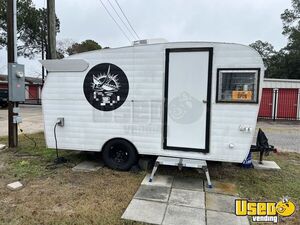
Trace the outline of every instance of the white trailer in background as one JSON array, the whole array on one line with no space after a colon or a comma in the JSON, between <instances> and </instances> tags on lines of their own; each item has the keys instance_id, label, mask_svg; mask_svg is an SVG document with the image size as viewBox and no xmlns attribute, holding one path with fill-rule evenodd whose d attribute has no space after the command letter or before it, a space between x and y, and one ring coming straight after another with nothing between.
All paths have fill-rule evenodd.
<instances>
[{"instance_id":1,"label":"white trailer in background","mask_svg":"<svg viewBox=\"0 0 300 225\"><path fill-rule=\"evenodd\" d=\"M46 142L48 147L55 148L55 141L53 130L58 118L64 118L65 122L64 126L57 129L57 137L60 149L87 151L102 151L104 161L109 167L126 170L136 161L138 155L152 155L185 159L222 161L241 163L247 156L254 136L264 73L264 65L261 57L256 51L245 45L226 43L200 42L179 42L176 43L138 44L131 46L112 49L106 49L73 55L61 60L46 60L41 62L49 72L43 91L42 98Z\"/></svg>"}]
</instances>

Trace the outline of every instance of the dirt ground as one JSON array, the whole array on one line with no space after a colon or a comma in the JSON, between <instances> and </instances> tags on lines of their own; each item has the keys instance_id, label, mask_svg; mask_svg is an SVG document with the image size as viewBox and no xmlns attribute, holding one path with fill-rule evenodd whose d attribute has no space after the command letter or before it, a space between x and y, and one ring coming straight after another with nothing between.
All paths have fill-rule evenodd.
<instances>
[{"instance_id":1,"label":"dirt ground","mask_svg":"<svg viewBox=\"0 0 300 225\"><path fill-rule=\"evenodd\" d=\"M96 160L95 156L86 154L80 154L72 152L60 152L60 154L68 159L69 163L59 166L52 165L55 157L55 151L45 148L45 144L43 140L43 133L28 136L38 144L35 148L32 141L22 135L19 140L20 147L17 149L10 149L0 152L0 224L27 225L58 224L133 224L120 221L120 216L126 208L144 176L143 172L135 173L114 171L107 168L104 168L97 172L84 173L74 172L70 169L79 162L83 160L90 159ZM24 184L24 188L17 191L11 191L6 186L8 183L18 181L18 180ZM5 139L0 138L0 142Z\"/></svg>"},{"instance_id":2,"label":"dirt ground","mask_svg":"<svg viewBox=\"0 0 300 225\"><path fill-rule=\"evenodd\" d=\"M146 173L145 171L121 172L103 168L96 172L84 173L72 172L71 167L83 160L89 159L98 160L95 156L79 153L63 151L59 153L70 161L66 165L56 167L52 165L56 152L45 147L43 133L29 135L29 138L34 139L37 144L35 148L33 141L21 135L19 149L10 149L0 152L0 224L25 225L36 225L87 224L96 225L141 224L120 219ZM235 183L241 197L262 201L268 200L277 201L284 196L290 197L297 205L299 211L300 197L300 154L294 153L279 153L270 155L267 160L275 160L283 170L277 171L262 171L250 169L244 169L236 165L215 163L209 164L209 168L212 180ZM205 179L205 175L199 175L195 170L187 169L180 171L173 167L162 167L158 169L158 174L196 177ZM296 213L292 218L281 219L280 224L295 225L300 223L300 214ZM24 188L17 191L10 191L5 185L18 180L24 184ZM0 142L6 142L6 138L0 136Z\"/></svg>"}]
</instances>

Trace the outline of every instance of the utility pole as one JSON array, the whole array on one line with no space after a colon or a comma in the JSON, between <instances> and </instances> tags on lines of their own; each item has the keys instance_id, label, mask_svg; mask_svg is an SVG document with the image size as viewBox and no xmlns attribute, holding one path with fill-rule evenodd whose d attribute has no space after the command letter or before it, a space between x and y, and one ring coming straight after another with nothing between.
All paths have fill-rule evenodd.
<instances>
[{"instance_id":1,"label":"utility pole","mask_svg":"<svg viewBox=\"0 0 300 225\"><path fill-rule=\"evenodd\" d=\"M47 9L48 27L48 52L47 59L56 59L56 24L55 5L55 0L47 0Z\"/></svg>"},{"instance_id":2,"label":"utility pole","mask_svg":"<svg viewBox=\"0 0 300 225\"><path fill-rule=\"evenodd\" d=\"M17 12L16 7L16 0L7 0L7 35L8 41L7 46L8 64L17 62L17 53L16 42L17 44L16 35L16 28L17 24L16 17ZM19 114L15 113L14 112L14 108L18 106L18 103L13 101L9 100L8 117L8 129L9 143L9 147L16 147L18 144L18 124L13 121L14 116ZM10 77L8 74L8 82L10 82ZM9 88L9 92L13 92L11 88Z\"/></svg>"},{"instance_id":3,"label":"utility pole","mask_svg":"<svg viewBox=\"0 0 300 225\"><path fill-rule=\"evenodd\" d=\"M43 89L45 78L45 73L44 66L42 66L42 87ZM42 60L44 60L44 41L42 40L41 52L42 54Z\"/></svg>"},{"instance_id":4,"label":"utility pole","mask_svg":"<svg viewBox=\"0 0 300 225\"><path fill-rule=\"evenodd\" d=\"M46 29L43 25L42 28L42 43L41 41L42 47L41 45L42 60L46 59L45 58L45 50L47 50L47 42L46 44L47 40L46 33L47 27ZM42 88L43 88L45 80L45 70L43 65L42 67ZM49 21L47 19L43 17L42 19L42 23L44 26L45 22L45 21ZM48 25L49 24L45 25L48 26Z\"/></svg>"}]
</instances>

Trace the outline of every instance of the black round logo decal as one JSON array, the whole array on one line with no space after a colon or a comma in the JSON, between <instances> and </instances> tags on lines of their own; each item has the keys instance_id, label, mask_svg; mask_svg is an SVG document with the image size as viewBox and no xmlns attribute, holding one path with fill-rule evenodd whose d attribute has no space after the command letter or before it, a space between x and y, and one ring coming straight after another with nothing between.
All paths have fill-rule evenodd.
<instances>
[{"instance_id":1,"label":"black round logo decal","mask_svg":"<svg viewBox=\"0 0 300 225\"><path fill-rule=\"evenodd\" d=\"M84 80L83 88L85 96L89 103L95 108L102 111L111 111L116 109L120 107L125 101L128 95L129 87L128 80L124 72L117 66L113 64L107 63L103 63L95 66L89 71Z\"/></svg>"}]
</instances>

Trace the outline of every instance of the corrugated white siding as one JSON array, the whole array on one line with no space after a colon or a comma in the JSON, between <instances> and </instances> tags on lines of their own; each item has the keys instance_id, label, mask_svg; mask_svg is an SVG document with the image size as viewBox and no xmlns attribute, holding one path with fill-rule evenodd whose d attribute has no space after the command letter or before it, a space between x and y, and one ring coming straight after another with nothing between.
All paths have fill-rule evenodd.
<instances>
[{"instance_id":1,"label":"corrugated white siding","mask_svg":"<svg viewBox=\"0 0 300 225\"><path fill-rule=\"evenodd\" d=\"M216 74L217 68L261 68L263 77L264 68L260 56L249 47L235 44L209 43L168 43L162 44L128 47L116 49L109 49L76 55L71 58L83 58L90 64L88 69L84 72L60 73L54 72L49 74L43 91L43 106L45 125L45 133L48 146L54 148L53 128L57 117L65 117L65 127L59 128L57 132L59 148L64 149L95 151L100 151L104 143L111 138L120 137L130 140L136 147L140 154L161 155L233 162L241 162L246 156L250 148L255 129L258 110L258 104L241 104L215 103L216 95ZM191 47L214 47L214 53L213 58L211 124L210 141L210 150L208 154L167 150L162 150L163 130L164 79L165 67L165 48L189 48ZM129 81L129 93L126 101L119 109L109 112L97 111L86 101L83 91L83 81L89 69L100 63L114 63L125 72ZM240 125L249 126L253 129L249 134L239 130ZM232 149L228 148L230 143L236 146Z\"/></svg>"},{"instance_id":2,"label":"corrugated white siding","mask_svg":"<svg viewBox=\"0 0 300 225\"><path fill-rule=\"evenodd\" d=\"M275 79L267 78L263 80L265 81L264 82L263 87L266 88L295 88L300 89L300 80L286 79Z\"/></svg>"}]
</instances>

